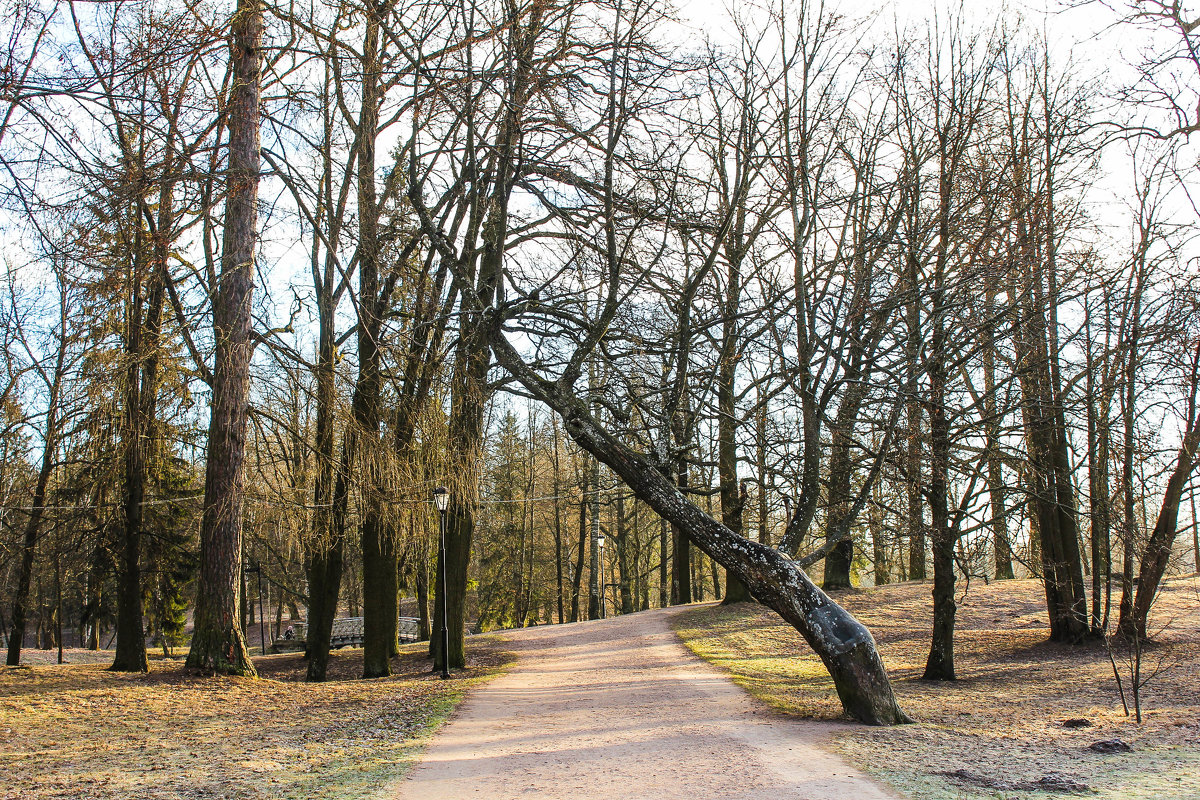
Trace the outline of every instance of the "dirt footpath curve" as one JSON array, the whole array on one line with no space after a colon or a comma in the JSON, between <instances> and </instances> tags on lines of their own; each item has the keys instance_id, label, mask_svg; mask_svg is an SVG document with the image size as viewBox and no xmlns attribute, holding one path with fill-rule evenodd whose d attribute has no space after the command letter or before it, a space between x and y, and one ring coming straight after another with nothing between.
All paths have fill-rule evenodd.
<instances>
[{"instance_id":1,"label":"dirt footpath curve","mask_svg":"<svg viewBox=\"0 0 1200 800\"><path fill-rule=\"evenodd\" d=\"M733 798L764 800L892 800L895 796L819 745L840 725L784 718L756 702L718 671L689 652L669 627L670 616L681 609L662 609L600 621L528 629L507 634L519 658L511 671L474 691L432 741L420 764L386 794L404 800L436 800L534 798L540 799L711 800Z\"/></svg>"}]
</instances>

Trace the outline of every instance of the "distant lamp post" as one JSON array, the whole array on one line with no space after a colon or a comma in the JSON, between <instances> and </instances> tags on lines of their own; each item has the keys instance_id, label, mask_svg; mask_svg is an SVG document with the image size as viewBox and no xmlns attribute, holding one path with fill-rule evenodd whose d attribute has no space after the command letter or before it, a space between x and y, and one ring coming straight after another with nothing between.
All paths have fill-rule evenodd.
<instances>
[{"instance_id":1,"label":"distant lamp post","mask_svg":"<svg viewBox=\"0 0 1200 800\"><path fill-rule=\"evenodd\" d=\"M601 619L606 619L606 606L603 550L605 543L605 536L602 534L597 534L596 541L598 552L600 599L600 615Z\"/></svg>"},{"instance_id":2,"label":"distant lamp post","mask_svg":"<svg viewBox=\"0 0 1200 800\"><path fill-rule=\"evenodd\" d=\"M434 503L439 513L440 526L439 555L439 562L441 566L440 584L441 588L442 617L441 634L442 642L441 653L442 657L441 678L450 678L448 662L449 657L448 606L447 598L448 594L446 560L446 514L449 503L449 492L446 487L440 486L433 490L432 494Z\"/></svg>"}]
</instances>

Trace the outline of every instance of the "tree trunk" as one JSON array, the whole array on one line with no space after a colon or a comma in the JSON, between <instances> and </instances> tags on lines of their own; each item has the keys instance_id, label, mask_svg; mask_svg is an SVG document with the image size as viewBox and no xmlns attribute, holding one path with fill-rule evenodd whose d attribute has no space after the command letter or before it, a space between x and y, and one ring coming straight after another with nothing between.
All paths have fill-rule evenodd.
<instances>
[{"instance_id":1,"label":"tree trunk","mask_svg":"<svg viewBox=\"0 0 1200 800\"><path fill-rule=\"evenodd\" d=\"M954 653L954 631L956 614L954 553L958 538L951 526L949 508L950 428L947 406L947 349L945 283L950 232L950 176L946 170L946 154L941 154L942 171L940 182L939 244L930 291L930 322L932 333L926 367L929 384L928 410L930 433L930 468L927 498L931 509L934 579L933 592L933 628L930 649L923 678L927 680L955 680Z\"/></svg>"},{"instance_id":2,"label":"tree trunk","mask_svg":"<svg viewBox=\"0 0 1200 800\"><path fill-rule=\"evenodd\" d=\"M874 586L881 586L890 582L890 574L885 525L881 486L881 482L877 482L872 490L874 494L874 501L868 511L868 524L871 537L874 562Z\"/></svg>"},{"instance_id":3,"label":"tree trunk","mask_svg":"<svg viewBox=\"0 0 1200 800\"><path fill-rule=\"evenodd\" d=\"M892 689L869 630L817 588L789 558L775 550L739 536L698 509L645 458L627 448L595 422L582 402L533 373L499 332L493 332L492 344L501 364L537 398L562 416L567 433L582 447L609 466L635 494L681 530L705 552L745 583L755 598L775 610L802 634L829 670L846 713L867 724L893 724L909 721L896 703Z\"/></svg>"},{"instance_id":4,"label":"tree trunk","mask_svg":"<svg viewBox=\"0 0 1200 800\"><path fill-rule=\"evenodd\" d=\"M1024 282L1018 282L1014 273L1013 296L1021 299L1014 307L1013 339L1022 398L1022 410L1028 453L1027 480L1029 484L1050 622L1052 641L1077 642L1088 632L1086 599L1078 541L1075 501L1061 400L1053 381L1052 360L1057 357L1051 348L1045 310L1041 304L1051 301L1042 289L1044 269L1033 246L1024 221L1018 220L1018 240L1021 244L1022 262L1028 273Z\"/></svg>"},{"instance_id":5,"label":"tree trunk","mask_svg":"<svg viewBox=\"0 0 1200 800\"><path fill-rule=\"evenodd\" d=\"M58 404L55 391L51 395L48 408L47 425L47 436L32 501L32 506L25 527L16 589L11 602L11 624L6 662L8 666L18 666L27 625L28 607L34 556L46 499L49 480L53 468L56 436L53 432L57 427Z\"/></svg>"},{"instance_id":6,"label":"tree trunk","mask_svg":"<svg viewBox=\"0 0 1200 800\"><path fill-rule=\"evenodd\" d=\"M592 492L588 500L590 516L589 559L589 586L588 619L592 620L601 618L601 594L603 590L601 583L601 553L598 545L600 533L600 507L599 492L600 462L593 458L590 462Z\"/></svg>"},{"instance_id":7,"label":"tree trunk","mask_svg":"<svg viewBox=\"0 0 1200 800\"><path fill-rule=\"evenodd\" d=\"M919 266L915 253L910 253L906 261L907 289L912 295L906 309L906 367L908 371L906 412L907 434L905 459L906 481L907 536L909 549L908 576L910 580L926 580L926 543L922 502L922 416L918 390L919 357L921 345L921 307L919 299Z\"/></svg>"},{"instance_id":8,"label":"tree trunk","mask_svg":"<svg viewBox=\"0 0 1200 800\"><path fill-rule=\"evenodd\" d=\"M1191 376L1191 394L1188 405L1187 427L1176 457L1176 464L1167 483L1155 525L1142 556L1136 595L1128 612L1122 614L1118 626L1123 634L1142 640L1146 639L1148 615L1168 565L1178 528L1178 514L1184 491L1197 461L1197 451L1200 446L1200 411L1197 407L1197 392L1200 387L1200 346L1193 360Z\"/></svg>"},{"instance_id":9,"label":"tree trunk","mask_svg":"<svg viewBox=\"0 0 1200 800\"><path fill-rule=\"evenodd\" d=\"M366 7L363 49L360 57L362 81L357 137L357 198L359 281L357 339L359 371L352 402L356 458L352 462L364 499L360 529L364 629L363 678L391 676L391 657L398 647L398 555L393 532L384 522L381 507L382 457L380 437L380 353L383 310L379 260L379 213L376 188L376 142L380 96L380 6L370 2Z\"/></svg>"},{"instance_id":10,"label":"tree trunk","mask_svg":"<svg viewBox=\"0 0 1200 800\"><path fill-rule=\"evenodd\" d=\"M634 610L634 601L629 554L630 544L630 538L625 511L625 498L622 493L618 493L616 499L616 530L618 565L618 578L621 614L631 614Z\"/></svg>"},{"instance_id":11,"label":"tree trunk","mask_svg":"<svg viewBox=\"0 0 1200 800\"><path fill-rule=\"evenodd\" d=\"M758 398L759 409L756 419L755 437L756 441L756 468L758 480L757 488L758 530L758 541L765 546L772 546L767 489L768 485L767 474L766 440L767 434L767 408L760 391Z\"/></svg>"},{"instance_id":12,"label":"tree trunk","mask_svg":"<svg viewBox=\"0 0 1200 800\"><path fill-rule=\"evenodd\" d=\"M669 573L669 542L671 530L668 520L664 517L660 519L658 540L659 550L659 607L664 608L670 605L671 593L671 583Z\"/></svg>"},{"instance_id":13,"label":"tree trunk","mask_svg":"<svg viewBox=\"0 0 1200 800\"><path fill-rule=\"evenodd\" d=\"M168 272L169 243L166 238L171 211L171 194L165 185L160 194L159 232L154 246L155 263L150 294L143 313L140 282L136 276L133 302L128 314L126 387L125 398L124 485L122 553L118 573L116 651L111 669L115 671L144 671L148 670L143 613L143 589L140 568L141 543L148 462L156 432L153 425L157 407L158 350L166 280L170 280Z\"/></svg>"},{"instance_id":14,"label":"tree trunk","mask_svg":"<svg viewBox=\"0 0 1200 800\"><path fill-rule=\"evenodd\" d=\"M722 334L716 374L716 389L718 409L717 436L718 475L722 523L739 535L743 534L743 513L746 499L743 491L739 491L737 464L737 435L736 380L739 352L739 311L741 304L741 261L745 246L743 234L745 223L744 205L738 208L726 253L729 262L722 314ZM727 573L723 604L742 602L750 598L747 588L733 575ZM739 162L739 175L742 168Z\"/></svg>"},{"instance_id":15,"label":"tree trunk","mask_svg":"<svg viewBox=\"0 0 1200 800\"><path fill-rule=\"evenodd\" d=\"M852 366L847 373L848 387L839 406L838 413L831 432L832 442L828 473L829 508L826 526L826 543L837 542L826 555L824 565L823 588L827 590L850 588L854 545L851 536L854 512L851 498L853 471L851 456L850 428L857 417L863 400L863 392L857 387L862 376Z\"/></svg>"},{"instance_id":16,"label":"tree trunk","mask_svg":"<svg viewBox=\"0 0 1200 800\"><path fill-rule=\"evenodd\" d=\"M239 0L232 24L231 68L234 77L228 103L229 157L221 271L213 302L215 344L212 409L208 441L204 509L201 528L201 561L194 618L195 624L187 666L193 669L231 674L256 675L237 620L242 539L243 466L248 405L249 366L253 348L251 336L251 298L254 276L258 185L260 166L259 137L261 44L263 32L263 10L257 0Z\"/></svg>"},{"instance_id":17,"label":"tree trunk","mask_svg":"<svg viewBox=\"0 0 1200 800\"><path fill-rule=\"evenodd\" d=\"M449 486L451 497L446 519L445 566L438 564L435 576L435 598L445 598L446 615L441 603L435 604L434 631L440 631L444 615L447 620L449 636L449 652L444 654L440 635L433 638L434 669L440 670L444 663L452 668L465 667L465 640L467 575L474 529L478 486L477 474L482 452L484 415L487 401L487 374L491 359L490 350L478 317L465 311L455 363L447 448L452 455ZM481 297L489 297L498 277L500 253L484 255L481 266L480 285L493 288L480 292Z\"/></svg>"},{"instance_id":18,"label":"tree trunk","mask_svg":"<svg viewBox=\"0 0 1200 800\"><path fill-rule=\"evenodd\" d=\"M685 529L672 519L671 523L672 541L672 562L671 605L687 604L692 600L690 543ZM679 467L677 485L681 494L685 494L689 484L687 464Z\"/></svg>"},{"instance_id":19,"label":"tree trunk","mask_svg":"<svg viewBox=\"0 0 1200 800\"><path fill-rule=\"evenodd\" d=\"M588 471L585 467L580 470L580 498L578 524L578 538L576 546L576 559L573 565L573 571L571 576L572 594L570 621L575 622L580 621L581 603L581 593L584 557L587 547Z\"/></svg>"},{"instance_id":20,"label":"tree trunk","mask_svg":"<svg viewBox=\"0 0 1200 800\"><path fill-rule=\"evenodd\" d=\"M8 666L18 666L27 625L28 603L36 546L40 531L50 480L54 467L59 438L60 397L64 374L68 340L68 312L65 286L60 282L59 323L57 350L48 385L47 407L41 460L23 537L16 589L11 603L11 621L6 662Z\"/></svg>"},{"instance_id":21,"label":"tree trunk","mask_svg":"<svg viewBox=\"0 0 1200 800\"><path fill-rule=\"evenodd\" d=\"M723 374L718 386L718 396L720 412L718 420L718 466L722 521L725 526L739 535L743 535L743 514L747 498L743 487L739 486L737 467L736 427L733 386L733 372L731 368L728 374ZM749 600L750 596L747 588L735 575L727 572L724 598L721 602L726 605Z\"/></svg>"},{"instance_id":22,"label":"tree trunk","mask_svg":"<svg viewBox=\"0 0 1200 800\"><path fill-rule=\"evenodd\" d=\"M416 541L420 550L418 558L414 559L414 567L416 574L416 585L418 620L418 641L429 641L431 636L431 626L429 610L429 567L428 546L425 539L422 535Z\"/></svg>"},{"instance_id":23,"label":"tree trunk","mask_svg":"<svg viewBox=\"0 0 1200 800\"><path fill-rule=\"evenodd\" d=\"M983 400L987 453L987 480L992 532L994 576L997 580L1014 579L1012 551L1008 533L1007 518L1007 501L1008 489L1004 482L1003 465L1000 451L1001 443L1001 417L997 400L998 389L995 376L996 344L995 337L991 331L986 331L983 353L984 396ZM995 306L996 292L989 286L986 295L986 306L989 314Z\"/></svg>"},{"instance_id":24,"label":"tree trunk","mask_svg":"<svg viewBox=\"0 0 1200 800\"><path fill-rule=\"evenodd\" d=\"M564 557L563 538L562 513L560 496L562 491L562 487L560 467L560 455L561 449L557 416L552 416L552 449L554 523L557 622L562 625L565 621L564 604L564 586L563 561Z\"/></svg>"}]
</instances>

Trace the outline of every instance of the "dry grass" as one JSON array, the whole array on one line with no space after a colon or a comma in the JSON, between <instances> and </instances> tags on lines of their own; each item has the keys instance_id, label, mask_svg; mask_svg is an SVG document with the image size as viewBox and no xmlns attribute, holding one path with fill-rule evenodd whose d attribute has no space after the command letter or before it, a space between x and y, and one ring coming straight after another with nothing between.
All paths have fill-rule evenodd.
<instances>
[{"instance_id":1,"label":"dry grass","mask_svg":"<svg viewBox=\"0 0 1200 800\"><path fill-rule=\"evenodd\" d=\"M1012 787L1058 773L1090 786L1089 795L1102 798L1196 800L1200 797L1200 596L1197 578L1170 581L1151 620L1161 629L1144 659L1145 669L1163 669L1144 690L1144 723L1140 726L1123 713L1107 652L1099 641L1073 647L1047 643L1048 628L1042 586L1034 580L971 585L959 608L956 641L957 682L945 683L921 681L931 628L930 586L907 584L841 593L836 597L872 629L902 705L918 724L884 729L858 728L838 737L834 746L848 757L914 800L1052 797L1046 791ZM797 634L771 611L744 603L734 608L704 607L679 617L679 633L693 651L730 671L738 684L785 713L822 718L836 718L841 711L828 676ZM1131 754L1100 755L1087 749L1094 742L1116 738L1133 745ZM998 787L987 789L944 775L961 769ZM1061 725L1065 719L1087 719L1092 726L1072 730Z\"/></svg>"},{"instance_id":2,"label":"dry grass","mask_svg":"<svg viewBox=\"0 0 1200 800\"><path fill-rule=\"evenodd\" d=\"M189 675L178 661L152 661L150 674L109 674L101 664L53 665L0 669L0 798L7 800L49 800L55 798L231 799L336 797L340 800L373 796L380 787L402 775L419 754L431 729L448 715L468 687L502 670L511 660L495 639L473 639L469 668L445 682L430 673L424 645L409 645L394 662L394 677L360 681L362 650L343 650L332 653L328 683L303 683L304 663L299 653L256 658L261 679L209 678Z\"/></svg>"}]
</instances>

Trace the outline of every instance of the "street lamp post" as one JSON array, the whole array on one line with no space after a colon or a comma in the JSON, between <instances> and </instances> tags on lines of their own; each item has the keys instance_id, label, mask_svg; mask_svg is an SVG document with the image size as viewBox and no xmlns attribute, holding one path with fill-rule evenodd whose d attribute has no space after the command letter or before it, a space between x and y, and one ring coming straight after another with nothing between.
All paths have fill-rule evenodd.
<instances>
[{"instance_id":1,"label":"street lamp post","mask_svg":"<svg viewBox=\"0 0 1200 800\"><path fill-rule=\"evenodd\" d=\"M439 514L439 527L440 531L439 546L439 562L441 566L440 582L441 588L442 617L441 634L442 642L441 653L442 657L441 678L450 678L448 661L449 657L448 610L448 595L446 557L446 516L449 500L449 492L445 487L439 486L433 490L433 499Z\"/></svg>"},{"instance_id":2,"label":"street lamp post","mask_svg":"<svg viewBox=\"0 0 1200 800\"><path fill-rule=\"evenodd\" d=\"M600 591L600 619L606 619L606 613L604 567L603 550L605 543L605 538L603 534L597 534L596 540L598 551L599 581Z\"/></svg>"}]
</instances>

